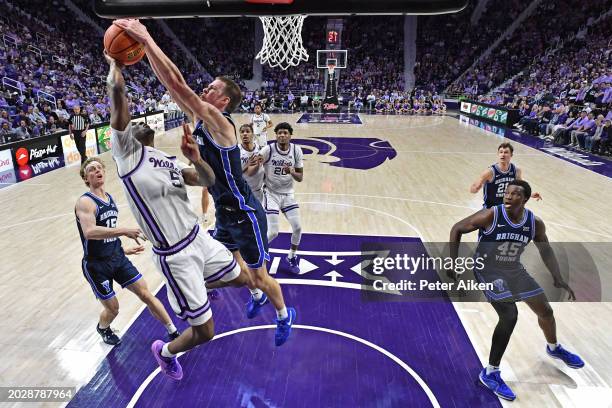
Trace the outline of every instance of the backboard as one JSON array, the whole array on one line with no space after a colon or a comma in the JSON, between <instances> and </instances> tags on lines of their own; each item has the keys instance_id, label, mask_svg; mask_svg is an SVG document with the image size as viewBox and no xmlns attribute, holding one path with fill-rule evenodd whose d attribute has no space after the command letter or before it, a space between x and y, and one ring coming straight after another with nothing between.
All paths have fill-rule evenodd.
<instances>
[{"instance_id":1,"label":"backboard","mask_svg":"<svg viewBox=\"0 0 612 408\"><path fill-rule=\"evenodd\" d=\"M272 16L299 14L332 16L337 15L367 15L378 14L382 15L405 14L436 14L451 13L459 11L466 7L468 0L95 0L95 12L100 16L106 18L139 17L139 18L190 17Z\"/></svg>"},{"instance_id":2,"label":"backboard","mask_svg":"<svg viewBox=\"0 0 612 408\"><path fill-rule=\"evenodd\" d=\"M328 65L334 65L338 69L343 69L347 67L347 50L317 50L317 68L322 69L328 68Z\"/></svg>"}]
</instances>

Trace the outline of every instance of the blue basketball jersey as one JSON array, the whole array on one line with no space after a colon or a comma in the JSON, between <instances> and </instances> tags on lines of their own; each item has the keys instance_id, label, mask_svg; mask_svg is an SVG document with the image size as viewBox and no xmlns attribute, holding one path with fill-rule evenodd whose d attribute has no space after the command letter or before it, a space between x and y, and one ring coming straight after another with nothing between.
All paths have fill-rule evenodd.
<instances>
[{"instance_id":1,"label":"blue basketball jersey","mask_svg":"<svg viewBox=\"0 0 612 408\"><path fill-rule=\"evenodd\" d=\"M251 190L243 177L240 149L238 144L231 147L221 147L215 143L212 136L200 120L197 123L193 135L199 145L201 157L213 168L216 179L215 184L208 189L213 197L216 206L222 206L249 211L255 211L255 207L252 202L255 198L252 194ZM230 115L227 113L223 113L233 126L235 131L235 127Z\"/></svg>"},{"instance_id":2,"label":"blue basketball jersey","mask_svg":"<svg viewBox=\"0 0 612 408\"><path fill-rule=\"evenodd\" d=\"M481 229L480 232L479 243L477 251L478 255L482 257L486 256L484 261L486 265L504 269L513 269L521 266L520 261L520 257L526 247L535 236L535 215L529 210L525 208L523 218L518 224L514 224L507 213L504 205L493 206L494 214L494 218L492 224L487 230Z\"/></svg>"},{"instance_id":3,"label":"blue basketball jersey","mask_svg":"<svg viewBox=\"0 0 612 408\"><path fill-rule=\"evenodd\" d=\"M494 175L492 181L486 183L483 189L484 199L484 207L489 208L503 204L503 198L507 185L512 181L516 179L516 167L511 163L508 171L502 172L497 164L491 165Z\"/></svg>"},{"instance_id":4,"label":"blue basketball jersey","mask_svg":"<svg viewBox=\"0 0 612 408\"><path fill-rule=\"evenodd\" d=\"M83 247L85 257L100 258L107 258L112 256L115 252L120 250L121 246L121 241L117 238L112 238L100 240L86 240L78 217L75 213L77 226ZM96 205L96 225L111 228L116 228L118 213L118 209L111 195L107 193L108 199L108 203L90 192L88 192L82 195L89 197Z\"/></svg>"}]
</instances>

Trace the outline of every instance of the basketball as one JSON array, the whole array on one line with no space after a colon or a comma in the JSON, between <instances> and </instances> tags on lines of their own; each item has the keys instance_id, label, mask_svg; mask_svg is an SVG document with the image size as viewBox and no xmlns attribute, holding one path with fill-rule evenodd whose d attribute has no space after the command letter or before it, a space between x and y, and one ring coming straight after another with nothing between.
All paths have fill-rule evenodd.
<instances>
[{"instance_id":1,"label":"basketball","mask_svg":"<svg viewBox=\"0 0 612 408\"><path fill-rule=\"evenodd\" d=\"M131 37L121 28L113 24L106 31L104 37L104 47L110 56L119 62L124 65L133 65L142 59L145 54L144 45L135 40Z\"/></svg>"}]
</instances>

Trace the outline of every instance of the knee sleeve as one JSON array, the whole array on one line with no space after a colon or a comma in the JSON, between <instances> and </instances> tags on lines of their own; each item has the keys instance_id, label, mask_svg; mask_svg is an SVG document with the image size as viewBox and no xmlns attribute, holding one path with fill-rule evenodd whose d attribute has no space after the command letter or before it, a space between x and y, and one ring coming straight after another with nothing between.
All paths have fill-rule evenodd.
<instances>
[{"instance_id":1,"label":"knee sleeve","mask_svg":"<svg viewBox=\"0 0 612 408\"><path fill-rule=\"evenodd\" d=\"M276 238L278 234L279 228L278 214L267 214L267 233L268 243L269 243Z\"/></svg>"},{"instance_id":2,"label":"knee sleeve","mask_svg":"<svg viewBox=\"0 0 612 408\"><path fill-rule=\"evenodd\" d=\"M291 241L292 245L299 245L301 240L302 230L301 226L299 210L298 209L294 209L284 214L291 226L292 230L292 234Z\"/></svg>"}]
</instances>

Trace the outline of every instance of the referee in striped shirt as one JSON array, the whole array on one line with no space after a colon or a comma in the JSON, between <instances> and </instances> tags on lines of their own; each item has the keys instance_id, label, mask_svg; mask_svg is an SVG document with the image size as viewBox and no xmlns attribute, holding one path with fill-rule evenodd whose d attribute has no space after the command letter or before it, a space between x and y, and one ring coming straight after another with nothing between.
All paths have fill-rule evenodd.
<instances>
[{"instance_id":1,"label":"referee in striped shirt","mask_svg":"<svg viewBox=\"0 0 612 408\"><path fill-rule=\"evenodd\" d=\"M74 140L78 151L81 157L81 165L86 161L86 134L89 127L89 119L86 114L81 112L80 106L76 105L73 109L74 112L71 114L68 122L69 126L70 137Z\"/></svg>"}]
</instances>

